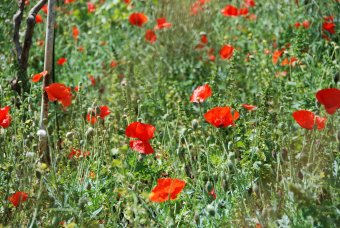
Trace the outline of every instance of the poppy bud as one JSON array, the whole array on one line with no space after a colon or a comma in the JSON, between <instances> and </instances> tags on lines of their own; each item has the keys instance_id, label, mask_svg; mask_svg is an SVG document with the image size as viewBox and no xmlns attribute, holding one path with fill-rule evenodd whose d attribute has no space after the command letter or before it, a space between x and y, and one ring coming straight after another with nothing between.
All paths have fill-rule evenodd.
<instances>
[{"instance_id":1,"label":"poppy bud","mask_svg":"<svg viewBox=\"0 0 340 228\"><path fill-rule=\"evenodd\" d=\"M233 161L229 159L228 158L227 165L229 169L233 169L234 165Z\"/></svg>"},{"instance_id":2,"label":"poppy bud","mask_svg":"<svg viewBox=\"0 0 340 228\"><path fill-rule=\"evenodd\" d=\"M199 121L197 119L193 119L191 123L192 125L192 127L194 130L198 128L199 124Z\"/></svg>"},{"instance_id":3,"label":"poppy bud","mask_svg":"<svg viewBox=\"0 0 340 228\"><path fill-rule=\"evenodd\" d=\"M255 193L257 194L255 195L259 195L259 189L257 184L255 182L252 186L252 192Z\"/></svg>"},{"instance_id":4,"label":"poppy bud","mask_svg":"<svg viewBox=\"0 0 340 228\"><path fill-rule=\"evenodd\" d=\"M29 134L27 137L28 142L29 141L31 141L35 138L31 135L33 134Z\"/></svg>"},{"instance_id":5,"label":"poppy bud","mask_svg":"<svg viewBox=\"0 0 340 228\"><path fill-rule=\"evenodd\" d=\"M67 132L66 134L66 138L70 140L74 139L73 138L74 134L73 132Z\"/></svg>"},{"instance_id":6,"label":"poppy bud","mask_svg":"<svg viewBox=\"0 0 340 228\"><path fill-rule=\"evenodd\" d=\"M35 153L33 152L26 152L26 157L34 157Z\"/></svg>"},{"instance_id":7,"label":"poppy bud","mask_svg":"<svg viewBox=\"0 0 340 228\"><path fill-rule=\"evenodd\" d=\"M194 218L196 224L199 224L200 222L200 216L199 212L195 211Z\"/></svg>"},{"instance_id":8,"label":"poppy bud","mask_svg":"<svg viewBox=\"0 0 340 228\"><path fill-rule=\"evenodd\" d=\"M338 141L340 141L340 130L338 130L337 137Z\"/></svg>"},{"instance_id":9,"label":"poppy bud","mask_svg":"<svg viewBox=\"0 0 340 228\"><path fill-rule=\"evenodd\" d=\"M287 149L283 148L281 152L282 160L284 161L288 160L288 153Z\"/></svg>"},{"instance_id":10,"label":"poppy bud","mask_svg":"<svg viewBox=\"0 0 340 228\"><path fill-rule=\"evenodd\" d=\"M88 202L88 201L87 197L83 196L85 197L80 198L78 204L79 208L82 210L83 210Z\"/></svg>"},{"instance_id":11,"label":"poppy bud","mask_svg":"<svg viewBox=\"0 0 340 228\"><path fill-rule=\"evenodd\" d=\"M301 170L297 173L298 175L298 176L302 181L303 179L303 172L302 174Z\"/></svg>"},{"instance_id":12,"label":"poppy bud","mask_svg":"<svg viewBox=\"0 0 340 228\"><path fill-rule=\"evenodd\" d=\"M340 72L337 72L334 76L334 81L336 85L339 81L340 77Z\"/></svg>"},{"instance_id":13,"label":"poppy bud","mask_svg":"<svg viewBox=\"0 0 340 228\"><path fill-rule=\"evenodd\" d=\"M123 79L120 84L121 84L122 87L124 87L128 84L127 83L126 79Z\"/></svg>"},{"instance_id":14,"label":"poppy bud","mask_svg":"<svg viewBox=\"0 0 340 228\"><path fill-rule=\"evenodd\" d=\"M46 137L47 135L46 131L42 129L40 129L37 131L37 135L40 137Z\"/></svg>"},{"instance_id":15,"label":"poppy bud","mask_svg":"<svg viewBox=\"0 0 340 228\"><path fill-rule=\"evenodd\" d=\"M211 216L215 216L216 212L215 208L214 207L214 206L209 204L206 209L207 209L208 214Z\"/></svg>"},{"instance_id":16,"label":"poppy bud","mask_svg":"<svg viewBox=\"0 0 340 228\"><path fill-rule=\"evenodd\" d=\"M211 192L213 190L213 186L211 182L209 181L208 181L205 186L207 192Z\"/></svg>"},{"instance_id":17,"label":"poppy bud","mask_svg":"<svg viewBox=\"0 0 340 228\"><path fill-rule=\"evenodd\" d=\"M228 156L230 160L234 160L235 158L235 153L234 152L230 152Z\"/></svg>"},{"instance_id":18,"label":"poppy bud","mask_svg":"<svg viewBox=\"0 0 340 228\"><path fill-rule=\"evenodd\" d=\"M184 162L185 162L185 155L184 148L179 148L178 151L178 155L181 161Z\"/></svg>"},{"instance_id":19,"label":"poppy bud","mask_svg":"<svg viewBox=\"0 0 340 228\"><path fill-rule=\"evenodd\" d=\"M91 137L94 135L94 129L91 127L89 127L86 132L85 135L86 133L86 137L90 138Z\"/></svg>"}]
</instances>

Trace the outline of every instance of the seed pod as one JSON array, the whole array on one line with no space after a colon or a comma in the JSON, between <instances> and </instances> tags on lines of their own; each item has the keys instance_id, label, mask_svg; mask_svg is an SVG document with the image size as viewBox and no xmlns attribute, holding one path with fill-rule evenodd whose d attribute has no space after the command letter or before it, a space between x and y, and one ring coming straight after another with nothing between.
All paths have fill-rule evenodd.
<instances>
[{"instance_id":1,"label":"seed pod","mask_svg":"<svg viewBox=\"0 0 340 228\"><path fill-rule=\"evenodd\" d=\"M336 84L339 82L340 76L340 72L336 72L338 73L335 73L334 78L335 85Z\"/></svg>"},{"instance_id":2,"label":"seed pod","mask_svg":"<svg viewBox=\"0 0 340 228\"><path fill-rule=\"evenodd\" d=\"M216 211L213 205L209 204L208 206L207 204L207 209L206 207L208 215L213 216L215 216L216 212Z\"/></svg>"},{"instance_id":3,"label":"seed pod","mask_svg":"<svg viewBox=\"0 0 340 228\"><path fill-rule=\"evenodd\" d=\"M85 135L86 133L86 137L90 138L91 137L94 135L94 129L91 127L89 127L86 132Z\"/></svg>"},{"instance_id":4,"label":"seed pod","mask_svg":"<svg viewBox=\"0 0 340 228\"><path fill-rule=\"evenodd\" d=\"M205 186L205 188L207 192L211 192L213 189L213 184L209 181L208 181Z\"/></svg>"},{"instance_id":5,"label":"seed pod","mask_svg":"<svg viewBox=\"0 0 340 228\"><path fill-rule=\"evenodd\" d=\"M78 204L78 205L81 211L82 210L83 210L88 202L88 201L87 197L84 196L80 198Z\"/></svg>"},{"instance_id":6,"label":"seed pod","mask_svg":"<svg viewBox=\"0 0 340 228\"><path fill-rule=\"evenodd\" d=\"M281 152L282 159L283 161L287 161L288 159L288 153L287 149L283 148Z\"/></svg>"},{"instance_id":7,"label":"seed pod","mask_svg":"<svg viewBox=\"0 0 340 228\"><path fill-rule=\"evenodd\" d=\"M199 125L199 121L197 119L193 119L191 123L192 125L192 127L195 131L197 129Z\"/></svg>"},{"instance_id":8,"label":"seed pod","mask_svg":"<svg viewBox=\"0 0 340 228\"><path fill-rule=\"evenodd\" d=\"M66 138L70 140L72 140L74 135L74 132L67 132L66 134Z\"/></svg>"}]
</instances>

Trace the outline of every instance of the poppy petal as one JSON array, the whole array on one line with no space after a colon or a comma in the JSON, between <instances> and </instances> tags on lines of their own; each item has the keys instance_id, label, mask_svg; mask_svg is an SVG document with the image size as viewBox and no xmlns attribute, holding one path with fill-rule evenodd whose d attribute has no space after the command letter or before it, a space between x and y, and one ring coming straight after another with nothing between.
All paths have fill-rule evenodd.
<instances>
[{"instance_id":1,"label":"poppy petal","mask_svg":"<svg viewBox=\"0 0 340 228\"><path fill-rule=\"evenodd\" d=\"M146 124L139 122L132 122L126 129L126 136L128 137L137 138L143 141L145 141L149 140L154 137L154 133L156 129L154 126L147 124Z\"/></svg>"},{"instance_id":2,"label":"poppy petal","mask_svg":"<svg viewBox=\"0 0 340 228\"><path fill-rule=\"evenodd\" d=\"M185 181L179 179L171 178L159 178L158 181L157 186L154 187L149 197L150 200L154 202L164 202L168 200L174 200L176 199L178 194L182 191L186 184Z\"/></svg>"},{"instance_id":3,"label":"poppy petal","mask_svg":"<svg viewBox=\"0 0 340 228\"><path fill-rule=\"evenodd\" d=\"M299 111L295 111L292 115L295 120L301 127L306 129L311 130L314 128L314 121L315 117L314 113L311 112L307 110L297 110Z\"/></svg>"},{"instance_id":4,"label":"poppy petal","mask_svg":"<svg viewBox=\"0 0 340 228\"><path fill-rule=\"evenodd\" d=\"M190 98L190 102L201 103L205 101L208 97L212 96L212 91L209 85L207 83L206 85L200 86L196 88Z\"/></svg>"},{"instance_id":5,"label":"poppy petal","mask_svg":"<svg viewBox=\"0 0 340 228\"><path fill-rule=\"evenodd\" d=\"M130 148L133 149L133 150L143 154L152 154L154 153L154 149L153 149L148 141L137 140L134 140L130 141Z\"/></svg>"},{"instance_id":6,"label":"poppy petal","mask_svg":"<svg viewBox=\"0 0 340 228\"><path fill-rule=\"evenodd\" d=\"M329 88L327 89L323 89L317 92L316 95L317 100L323 105L326 110L327 113L331 115L333 115L336 111L336 110L340 108L340 90L336 88Z\"/></svg>"}]
</instances>

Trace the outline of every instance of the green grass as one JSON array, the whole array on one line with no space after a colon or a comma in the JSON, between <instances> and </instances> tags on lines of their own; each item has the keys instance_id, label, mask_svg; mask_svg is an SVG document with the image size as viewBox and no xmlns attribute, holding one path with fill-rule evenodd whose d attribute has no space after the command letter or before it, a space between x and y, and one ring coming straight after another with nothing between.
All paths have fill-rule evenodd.
<instances>
[{"instance_id":1,"label":"green grass","mask_svg":"<svg viewBox=\"0 0 340 228\"><path fill-rule=\"evenodd\" d=\"M80 93L74 93L72 105L64 111L60 104L50 102L48 133L52 164L47 167L39 161L38 137L41 91L41 83L31 83L30 90L19 109L13 100L16 95L7 83L16 73L15 59L12 52L11 33L11 18L17 8L13 1L6 0L0 7L1 26L0 31L0 107L11 105L12 124L6 129L0 128L0 223L4 226L58 227L60 222L81 227L99 227L101 222L106 227L252 227L258 223L265 227L335 227L340 222L339 207L339 121L338 112L330 117L315 99L315 93L322 88L338 87L333 78L340 71L339 50L339 4L334 1L300 1L299 7L292 1L256 1L256 7L249 10L257 16L256 22L243 17L231 18L223 17L219 11L228 4L238 5L237 1L212 0L205 11L196 16L189 16L190 0L135 1L135 7L129 10L123 2L106 0L102 5L95 1L97 8L94 14L87 14L86 1L80 0L68 5L60 4L57 17L55 60L64 56L69 60L63 67L55 65L55 81L71 86L81 86ZM125 128L136 120L156 126L155 138L150 142L155 150L155 155L142 155L129 149L129 140L125 135ZM186 186L176 200L158 203L149 202L148 195L161 177L179 178L186 181ZM215 128L206 122L202 114L215 106L230 106L241 113L235 127L225 129ZM323 131L301 129L292 117L292 113L300 109L306 109L328 118L326 127ZM28 71L29 75L43 71L44 49L34 42L44 38L45 24L36 24ZM266 55L265 51L284 47L290 44L282 58L296 56L301 63L294 67L285 67L272 64L272 54ZM216 62L198 61L202 52L193 50L200 38L200 32L207 32L210 47L215 48ZM157 32L158 40L153 46L144 40L145 29L155 27L155 18L165 16L174 27ZM85 119L89 107L108 105L111 113L104 121L92 126ZM188 102L195 87L206 83L212 87L213 95L200 106ZM335 15L336 31L329 42L322 38L322 16ZM143 28L131 26L127 20L131 12L144 12L150 20ZM29 193L29 199L16 208L6 199L17 190ZM232 44L236 49L231 60L221 60L217 54L223 44ZM92 152L88 158L66 159L72 148ZM295 29L294 22L308 20L312 23L309 29ZM72 37L72 28L75 24L79 27L80 35L77 44ZM251 113L242 107L244 103L255 104L259 108ZM212 185L217 195L215 200L207 193ZM92 87L87 75L94 75L97 83ZM279 71L288 71L287 77L274 77ZM120 62L116 68L109 67L112 60ZM252 53L249 62L244 61L248 53ZM90 177L90 172L94 172L96 177ZM83 53L77 50L82 45Z\"/></svg>"}]
</instances>

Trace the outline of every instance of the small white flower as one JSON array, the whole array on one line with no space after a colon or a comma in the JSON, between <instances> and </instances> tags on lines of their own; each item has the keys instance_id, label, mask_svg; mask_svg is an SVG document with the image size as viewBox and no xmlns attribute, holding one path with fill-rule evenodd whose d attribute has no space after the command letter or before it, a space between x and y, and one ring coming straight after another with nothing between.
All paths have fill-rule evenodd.
<instances>
[{"instance_id":1,"label":"small white flower","mask_svg":"<svg viewBox=\"0 0 340 228\"><path fill-rule=\"evenodd\" d=\"M40 129L37 131L37 135L40 137L46 137L47 135L46 131L42 129Z\"/></svg>"}]
</instances>

